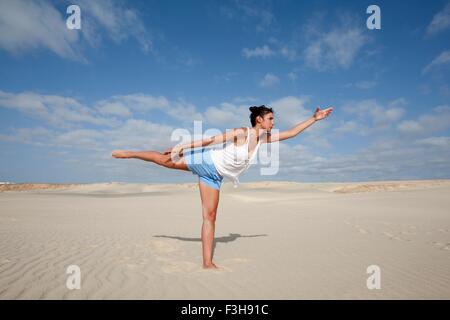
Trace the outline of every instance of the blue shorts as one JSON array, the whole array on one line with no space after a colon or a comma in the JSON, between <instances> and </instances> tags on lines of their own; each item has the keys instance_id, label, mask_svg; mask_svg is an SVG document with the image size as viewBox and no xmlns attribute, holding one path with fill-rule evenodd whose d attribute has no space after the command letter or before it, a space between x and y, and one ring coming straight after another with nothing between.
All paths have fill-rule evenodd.
<instances>
[{"instance_id":1,"label":"blue shorts","mask_svg":"<svg viewBox=\"0 0 450 320\"><path fill-rule=\"evenodd\" d=\"M219 190L221 186L223 178L217 171L211 158L210 151L209 149L202 148L201 150L197 149L191 149L184 153L184 158L188 169L199 176L199 180L212 187Z\"/></svg>"}]
</instances>

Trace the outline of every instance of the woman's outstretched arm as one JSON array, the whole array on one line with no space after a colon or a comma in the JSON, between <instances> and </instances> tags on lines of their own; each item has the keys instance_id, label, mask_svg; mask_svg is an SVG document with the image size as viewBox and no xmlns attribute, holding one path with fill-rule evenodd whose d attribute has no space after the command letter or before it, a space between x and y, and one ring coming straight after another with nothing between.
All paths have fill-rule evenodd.
<instances>
[{"instance_id":1,"label":"woman's outstretched arm","mask_svg":"<svg viewBox=\"0 0 450 320\"><path fill-rule=\"evenodd\" d=\"M331 113L333 109L332 107L322 110L318 106L313 116L305 121L298 124L292 128L288 130L277 133L268 133L267 140L267 144L272 142L285 140L294 137L316 122L325 118Z\"/></svg>"},{"instance_id":2,"label":"woman's outstretched arm","mask_svg":"<svg viewBox=\"0 0 450 320\"><path fill-rule=\"evenodd\" d=\"M184 150L208 146L209 145L213 145L233 140L240 132L241 129L235 128L236 129L230 130L225 133L202 139L183 144L178 145L172 148L167 149L163 154L167 154L172 152L176 153L180 153Z\"/></svg>"}]
</instances>

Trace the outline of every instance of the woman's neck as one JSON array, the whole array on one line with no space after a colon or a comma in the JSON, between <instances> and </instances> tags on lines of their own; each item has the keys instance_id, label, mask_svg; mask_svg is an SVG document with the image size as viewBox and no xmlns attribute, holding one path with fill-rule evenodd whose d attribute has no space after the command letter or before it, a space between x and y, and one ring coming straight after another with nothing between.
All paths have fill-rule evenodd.
<instances>
[{"instance_id":1,"label":"woman's neck","mask_svg":"<svg viewBox=\"0 0 450 320\"><path fill-rule=\"evenodd\" d=\"M258 125L254 125L256 126L249 128L255 130L257 138L257 142L259 139L259 137L263 129Z\"/></svg>"},{"instance_id":2,"label":"woman's neck","mask_svg":"<svg viewBox=\"0 0 450 320\"><path fill-rule=\"evenodd\" d=\"M258 138L261 133L263 129L259 126L257 125L253 127L250 127L250 129L252 129L256 131L256 136L257 134Z\"/></svg>"}]
</instances>

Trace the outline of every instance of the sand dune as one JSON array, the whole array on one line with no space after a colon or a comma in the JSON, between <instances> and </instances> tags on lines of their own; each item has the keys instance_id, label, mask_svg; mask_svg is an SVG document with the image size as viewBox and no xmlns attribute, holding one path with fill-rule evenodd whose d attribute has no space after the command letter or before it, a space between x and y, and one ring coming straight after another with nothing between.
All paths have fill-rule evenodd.
<instances>
[{"instance_id":1,"label":"sand dune","mask_svg":"<svg viewBox=\"0 0 450 320\"><path fill-rule=\"evenodd\" d=\"M365 182L343 183L302 183L286 181L265 181L240 184L240 190L253 190L274 191L278 192L291 190L296 191L300 189L318 190L339 193L355 193L423 189L450 186L450 180L441 179L443 180L420 180L398 181L377 181ZM79 184L62 184L40 183L0 183L0 192L13 191L48 190L62 190L80 193L139 193L166 190L170 191L183 189L190 190L197 189L197 183L163 184L150 184L110 182L111 183ZM230 183L225 181L224 188L229 189Z\"/></svg>"},{"instance_id":2,"label":"sand dune","mask_svg":"<svg viewBox=\"0 0 450 320\"><path fill-rule=\"evenodd\" d=\"M9 191L19 191L40 190L46 190L50 189L52 190L61 189L65 189L70 187L74 185L72 184L60 184L38 183L21 183L19 184L10 183L6 184L0 184L0 192Z\"/></svg>"},{"instance_id":3,"label":"sand dune","mask_svg":"<svg viewBox=\"0 0 450 320\"><path fill-rule=\"evenodd\" d=\"M343 193L353 193L366 192L389 191L407 190L422 189L431 188L445 186L443 187L450 186L450 180L418 180L414 181L391 181L393 182L386 181L376 182L362 183L357 183L350 185L345 185L337 188L332 192Z\"/></svg>"},{"instance_id":4,"label":"sand dune","mask_svg":"<svg viewBox=\"0 0 450 320\"><path fill-rule=\"evenodd\" d=\"M0 299L351 299L450 299L450 217L448 210L450 203L450 180L422 180L418 181L385 181L354 183L300 183L275 181L243 183L236 190L227 182L221 192L216 230L215 261L221 268L220 272L201 269L201 205L197 184L137 184L111 183L56 185L52 184L0 184ZM66 285L68 277L66 270L69 265L78 265L81 271L81 289L69 290ZM368 290L367 285L367 266L378 265L381 271L381 289Z\"/></svg>"}]
</instances>

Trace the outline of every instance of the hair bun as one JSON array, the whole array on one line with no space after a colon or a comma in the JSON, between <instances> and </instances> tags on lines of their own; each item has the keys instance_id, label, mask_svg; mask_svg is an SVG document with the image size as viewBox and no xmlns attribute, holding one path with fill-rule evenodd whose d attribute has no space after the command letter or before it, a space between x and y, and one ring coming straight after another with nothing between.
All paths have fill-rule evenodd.
<instances>
[{"instance_id":1,"label":"hair bun","mask_svg":"<svg viewBox=\"0 0 450 320\"><path fill-rule=\"evenodd\" d=\"M258 107L257 106L253 106L248 109L252 112L256 112L258 109Z\"/></svg>"}]
</instances>

